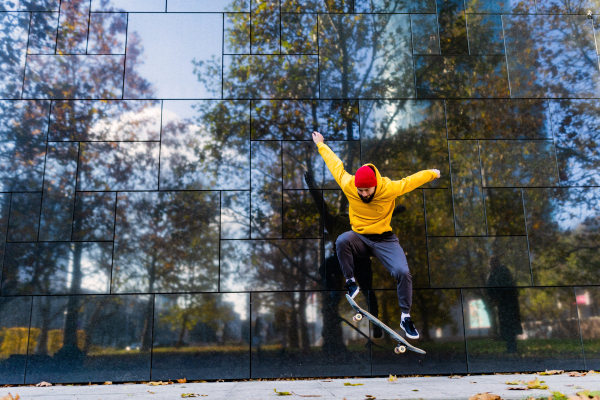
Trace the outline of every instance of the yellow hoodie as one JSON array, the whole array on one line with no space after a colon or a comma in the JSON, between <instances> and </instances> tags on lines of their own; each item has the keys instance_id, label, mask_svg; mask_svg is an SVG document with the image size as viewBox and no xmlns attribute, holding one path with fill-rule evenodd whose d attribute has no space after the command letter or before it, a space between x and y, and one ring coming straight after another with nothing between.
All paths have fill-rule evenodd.
<instances>
[{"instance_id":1,"label":"yellow hoodie","mask_svg":"<svg viewBox=\"0 0 600 400\"><path fill-rule=\"evenodd\" d=\"M380 234L392 230L390 224L395 204L395 198L413 190L437 177L436 173L430 170L424 170L398 181L393 181L386 177L382 177L376 167L372 164L365 164L374 167L377 181L377 186L374 198L370 203L364 203L359 196L354 182L355 177L346 172L342 162L332 150L321 141L317 146L321 155L334 178L345 194L349 202L349 214L352 230L360 234Z\"/></svg>"}]
</instances>

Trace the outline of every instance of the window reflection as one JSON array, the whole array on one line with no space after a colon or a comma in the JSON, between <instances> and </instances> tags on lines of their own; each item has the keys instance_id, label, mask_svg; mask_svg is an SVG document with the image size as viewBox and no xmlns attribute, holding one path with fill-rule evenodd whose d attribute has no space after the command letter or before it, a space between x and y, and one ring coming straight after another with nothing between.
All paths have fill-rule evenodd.
<instances>
[{"instance_id":1,"label":"window reflection","mask_svg":"<svg viewBox=\"0 0 600 400\"><path fill-rule=\"evenodd\" d=\"M27 354L27 344L29 333L29 323L32 297L23 297L16 297L0 298L0 328L2 331L0 338L0 381L4 384L23 384L25 379L25 370Z\"/></svg>"},{"instance_id":2,"label":"window reflection","mask_svg":"<svg viewBox=\"0 0 600 400\"><path fill-rule=\"evenodd\" d=\"M90 2L87 0L72 0L61 2L56 54L86 54L87 41L89 28L88 27L90 16Z\"/></svg>"},{"instance_id":3,"label":"window reflection","mask_svg":"<svg viewBox=\"0 0 600 400\"><path fill-rule=\"evenodd\" d=\"M0 4L0 11L59 11L60 0L10 0L12 1L7 1Z\"/></svg>"},{"instance_id":4,"label":"window reflection","mask_svg":"<svg viewBox=\"0 0 600 400\"><path fill-rule=\"evenodd\" d=\"M250 191L221 191L221 239L250 239Z\"/></svg>"},{"instance_id":5,"label":"window reflection","mask_svg":"<svg viewBox=\"0 0 600 400\"><path fill-rule=\"evenodd\" d=\"M490 189L484 188L485 206L488 230L489 234L494 236L507 235L526 235L522 194L520 189L498 188Z\"/></svg>"},{"instance_id":6,"label":"window reflection","mask_svg":"<svg viewBox=\"0 0 600 400\"><path fill-rule=\"evenodd\" d=\"M59 17L59 13L41 12L31 13L31 19L29 37L29 43L27 49L27 54L55 54L56 48L56 41Z\"/></svg>"},{"instance_id":7,"label":"window reflection","mask_svg":"<svg viewBox=\"0 0 600 400\"><path fill-rule=\"evenodd\" d=\"M438 32L438 23L436 14L416 14L411 16L412 38L413 54L422 54L426 55L431 54L440 54L440 50Z\"/></svg>"},{"instance_id":8,"label":"window reflection","mask_svg":"<svg viewBox=\"0 0 600 400\"><path fill-rule=\"evenodd\" d=\"M25 66L28 37L28 30L30 23L30 13L6 13L2 12L0 15L0 25L4 28L0 33L0 40L4 43L3 50L0 54L0 61L2 64L2 73L0 77L0 97L6 99L17 99L21 98ZM0 8L5 8L1 4Z\"/></svg>"},{"instance_id":9,"label":"window reflection","mask_svg":"<svg viewBox=\"0 0 600 400\"><path fill-rule=\"evenodd\" d=\"M165 12L166 8L166 0L144 0L142 3L137 0L91 0L91 11L107 11L112 12L116 11L137 12Z\"/></svg>"},{"instance_id":10,"label":"window reflection","mask_svg":"<svg viewBox=\"0 0 600 400\"><path fill-rule=\"evenodd\" d=\"M281 142L277 141L267 141L265 142L252 142L251 149L251 174L252 178L251 185L252 189L251 196L251 238L282 238L282 175L281 152L282 154Z\"/></svg>"},{"instance_id":11,"label":"window reflection","mask_svg":"<svg viewBox=\"0 0 600 400\"><path fill-rule=\"evenodd\" d=\"M578 313L582 338L586 367L589 368L595 368L599 365L600 357L596 344L599 338L597 326L597 321L600 314L599 310L600 300L600 291L594 287L575 287L577 309Z\"/></svg>"},{"instance_id":12,"label":"window reflection","mask_svg":"<svg viewBox=\"0 0 600 400\"><path fill-rule=\"evenodd\" d=\"M455 236L454 212L453 207L452 191L448 189L436 189L432 190L424 190L427 224L427 236Z\"/></svg>"},{"instance_id":13,"label":"window reflection","mask_svg":"<svg viewBox=\"0 0 600 400\"><path fill-rule=\"evenodd\" d=\"M116 200L116 193L77 192L76 197L74 214L73 241L109 241L113 239L114 233L115 210Z\"/></svg>"},{"instance_id":14,"label":"window reflection","mask_svg":"<svg viewBox=\"0 0 600 400\"><path fill-rule=\"evenodd\" d=\"M90 13L89 33L87 51L88 54L125 54L125 48L127 24L127 19L128 15L124 13Z\"/></svg>"},{"instance_id":15,"label":"window reflection","mask_svg":"<svg viewBox=\"0 0 600 400\"><path fill-rule=\"evenodd\" d=\"M35 242L38 238L39 222L42 193L13 193L11 197L10 215L9 219L8 238L8 242Z\"/></svg>"}]
</instances>

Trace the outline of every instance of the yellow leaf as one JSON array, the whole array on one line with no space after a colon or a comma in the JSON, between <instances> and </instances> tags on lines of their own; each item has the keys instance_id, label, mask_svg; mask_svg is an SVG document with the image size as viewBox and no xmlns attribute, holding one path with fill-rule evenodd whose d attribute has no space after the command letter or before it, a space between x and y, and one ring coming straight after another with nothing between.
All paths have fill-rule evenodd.
<instances>
[{"instance_id":1,"label":"yellow leaf","mask_svg":"<svg viewBox=\"0 0 600 400\"><path fill-rule=\"evenodd\" d=\"M358 383L354 384L347 382L343 384L345 385L343 386L358 386L363 385L362 383Z\"/></svg>"},{"instance_id":2,"label":"yellow leaf","mask_svg":"<svg viewBox=\"0 0 600 400\"><path fill-rule=\"evenodd\" d=\"M540 381L536 376L536 379L532 381L529 381L527 382L528 386L526 386L530 389L548 389L548 387L547 385L543 385L544 381Z\"/></svg>"},{"instance_id":3,"label":"yellow leaf","mask_svg":"<svg viewBox=\"0 0 600 400\"><path fill-rule=\"evenodd\" d=\"M505 384L510 385L518 385L525 384L525 382L521 380L515 380L511 381L506 381Z\"/></svg>"},{"instance_id":4,"label":"yellow leaf","mask_svg":"<svg viewBox=\"0 0 600 400\"><path fill-rule=\"evenodd\" d=\"M488 393L490 392L487 392L483 393L477 394L468 398L470 399L468 400L502 400L500 396L494 394Z\"/></svg>"},{"instance_id":5,"label":"yellow leaf","mask_svg":"<svg viewBox=\"0 0 600 400\"><path fill-rule=\"evenodd\" d=\"M0 397L0 400L19 400L20 398L20 397L17 393L16 396L17 397L13 397L9 392L7 396Z\"/></svg>"},{"instance_id":6,"label":"yellow leaf","mask_svg":"<svg viewBox=\"0 0 600 400\"><path fill-rule=\"evenodd\" d=\"M396 376L390 375L388 379L389 382L394 382L398 380L398 378Z\"/></svg>"},{"instance_id":7,"label":"yellow leaf","mask_svg":"<svg viewBox=\"0 0 600 400\"><path fill-rule=\"evenodd\" d=\"M539 375L553 375L565 373L564 372L563 370L547 370L544 372L540 372Z\"/></svg>"},{"instance_id":8,"label":"yellow leaf","mask_svg":"<svg viewBox=\"0 0 600 400\"><path fill-rule=\"evenodd\" d=\"M280 396L285 396L292 395L292 393L288 392L283 392L285 391L278 392L275 387L274 389L273 389L275 393L276 393Z\"/></svg>"},{"instance_id":9,"label":"yellow leaf","mask_svg":"<svg viewBox=\"0 0 600 400\"><path fill-rule=\"evenodd\" d=\"M112 382L111 381L107 381L102 384L104 385L112 385Z\"/></svg>"},{"instance_id":10,"label":"yellow leaf","mask_svg":"<svg viewBox=\"0 0 600 400\"><path fill-rule=\"evenodd\" d=\"M187 382L186 378L182 378L184 379L177 379L177 382L183 384L183 383L187 383Z\"/></svg>"}]
</instances>

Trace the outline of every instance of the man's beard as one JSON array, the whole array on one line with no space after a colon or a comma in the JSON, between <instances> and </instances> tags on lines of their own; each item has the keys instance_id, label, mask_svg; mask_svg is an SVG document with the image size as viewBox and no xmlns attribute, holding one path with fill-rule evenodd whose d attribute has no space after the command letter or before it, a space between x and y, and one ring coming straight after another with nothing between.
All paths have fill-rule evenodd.
<instances>
[{"instance_id":1,"label":"man's beard","mask_svg":"<svg viewBox=\"0 0 600 400\"><path fill-rule=\"evenodd\" d=\"M374 193L367 197L363 197L359 194L360 199L364 202L362 203L370 203L373 199L375 195L375 192L372 192Z\"/></svg>"}]
</instances>

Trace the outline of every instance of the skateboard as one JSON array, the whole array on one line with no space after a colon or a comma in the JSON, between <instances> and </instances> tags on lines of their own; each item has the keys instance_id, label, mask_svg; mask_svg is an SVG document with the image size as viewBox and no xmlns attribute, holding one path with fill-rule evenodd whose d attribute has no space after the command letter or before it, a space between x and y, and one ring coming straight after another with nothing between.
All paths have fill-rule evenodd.
<instances>
[{"instance_id":1,"label":"skateboard","mask_svg":"<svg viewBox=\"0 0 600 400\"><path fill-rule=\"evenodd\" d=\"M398 346L394 350L395 354L400 354L405 352L407 348L412 351L418 353L423 354L427 353L423 350L413 346L406 341L403 337L393 330L369 313L361 308L347 293L346 297L352 307L357 313L352 319L356 322L362 320L363 316L364 316L372 322L387 332L398 342Z\"/></svg>"}]
</instances>

